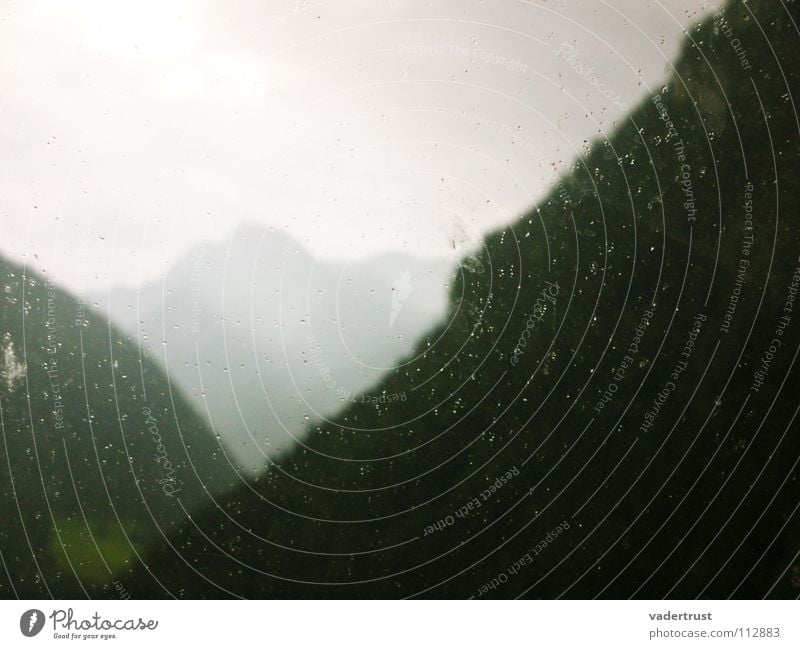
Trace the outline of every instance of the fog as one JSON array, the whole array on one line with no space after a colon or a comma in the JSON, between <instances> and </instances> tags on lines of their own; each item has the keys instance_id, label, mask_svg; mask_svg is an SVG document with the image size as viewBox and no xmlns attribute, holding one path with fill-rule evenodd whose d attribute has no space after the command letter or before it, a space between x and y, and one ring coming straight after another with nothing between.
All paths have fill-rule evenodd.
<instances>
[{"instance_id":1,"label":"fog","mask_svg":"<svg viewBox=\"0 0 800 649\"><path fill-rule=\"evenodd\" d=\"M143 0L139 2L28 0L4 2L0 19L0 82L5 90L0 105L0 215L3 225L1 253L27 264L75 292L96 292L112 286L137 287L158 278L201 241L220 241L242 223L275 227L301 242L314 256L352 260L391 251L450 259L479 242L482 234L509 222L541 197L557 176L596 139L604 137L635 103L663 82L684 30L712 6L695 0L596 2L417 2L375 1L236 3Z\"/></svg>"}]
</instances>

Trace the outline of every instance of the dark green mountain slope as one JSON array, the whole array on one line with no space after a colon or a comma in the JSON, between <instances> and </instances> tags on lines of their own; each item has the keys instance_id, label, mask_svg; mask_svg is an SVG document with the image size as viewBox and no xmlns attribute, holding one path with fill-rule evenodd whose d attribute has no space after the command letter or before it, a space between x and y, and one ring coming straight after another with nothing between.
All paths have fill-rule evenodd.
<instances>
[{"instance_id":1,"label":"dark green mountain slope","mask_svg":"<svg viewBox=\"0 0 800 649\"><path fill-rule=\"evenodd\" d=\"M452 294L449 324L418 343L422 359L389 375L369 401L345 408L334 425L321 425L291 457L174 533L147 556L154 575L137 569L124 580L135 596L362 597L438 596L457 597L796 597L800 592L797 462L800 455L797 415L798 309L794 300L800 279L799 166L798 2L757 0L731 3L723 17L709 18L690 33L669 83L636 109L608 141L599 141L545 201L510 227L487 237L483 253L460 269ZM390 400L400 391L410 395L404 403Z\"/></svg>"},{"instance_id":2,"label":"dark green mountain slope","mask_svg":"<svg viewBox=\"0 0 800 649\"><path fill-rule=\"evenodd\" d=\"M0 260L0 344L0 407L2 414L0 450L0 596L29 598L103 596L115 592L107 588L149 545L166 543L163 536L186 521L186 512L209 500L205 489L216 495L233 485L231 470L214 437L150 360L141 358L135 341L126 340L86 306L28 270Z\"/></svg>"}]
</instances>

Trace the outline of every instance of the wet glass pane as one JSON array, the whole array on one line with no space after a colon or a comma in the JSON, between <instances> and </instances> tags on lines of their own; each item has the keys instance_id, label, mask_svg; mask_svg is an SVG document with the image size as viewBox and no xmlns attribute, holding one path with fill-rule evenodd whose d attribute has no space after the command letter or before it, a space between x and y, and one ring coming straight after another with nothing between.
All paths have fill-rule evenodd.
<instances>
[{"instance_id":1,"label":"wet glass pane","mask_svg":"<svg viewBox=\"0 0 800 649\"><path fill-rule=\"evenodd\" d=\"M798 381L800 257L798 3L784 0L680 0L396 2L59 2L6 2L0 17L0 223L0 598L345 598L794 599L800 595Z\"/></svg>"}]
</instances>

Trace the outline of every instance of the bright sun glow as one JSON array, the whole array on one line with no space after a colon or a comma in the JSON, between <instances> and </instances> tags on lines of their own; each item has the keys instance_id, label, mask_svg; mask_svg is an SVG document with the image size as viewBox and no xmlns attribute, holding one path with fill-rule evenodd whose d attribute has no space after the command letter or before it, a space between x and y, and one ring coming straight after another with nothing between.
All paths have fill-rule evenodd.
<instances>
[{"instance_id":1,"label":"bright sun glow","mask_svg":"<svg viewBox=\"0 0 800 649\"><path fill-rule=\"evenodd\" d=\"M188 3L180 2L165 3L158 0L138 0L134 2L115 0L81 0L67 4L57 3L74 15L87 40L97 48L109 51L127 51L134 49L145 56L163 56L183 51L195 43L197 35L192 19L192 8Z\"/></svg>"}]
</instances>

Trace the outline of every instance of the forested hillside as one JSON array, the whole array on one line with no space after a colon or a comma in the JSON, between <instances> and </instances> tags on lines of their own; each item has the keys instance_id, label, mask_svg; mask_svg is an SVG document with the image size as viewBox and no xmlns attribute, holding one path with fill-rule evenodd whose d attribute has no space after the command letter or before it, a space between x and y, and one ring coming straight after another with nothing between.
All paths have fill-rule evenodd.
<instances>
[{"instance_id":1,"label":"forested hillside","mask_svg":"<svg viewBox=\"0 0 800 649\"><path fill-rule=\"evenodd\" d=\"M73 362L63 416L75 418L67 432L54 431L43 349L19 353L28 335L44 342L45 303L26 306L20 278L13 279L3 310L17 359L25 359L27 369L7 363L2 398L5 434L24 440L13 454L14 485L25 485L36 505L22 514L39 556L50 556L46 583L77 587L64 553L59 553L52 520L80 524L72 483L66 477L41 485L39 462L58 476L63 456L84 457L87 481L108 461L119 487L110 487L113 521L131 506L147 552L121 557L113 574L133 597L301 597L759 598L800 596L797 386L800 325L796 297L800 281L800 116L800 71L795 64L800 8L796 1L737 0L690 31L672 72L608 137L599 137L543 201L506 228L487 236L480 254L464 260L452 281L448 316L418 342L408 361L330 421L311 422L307 438L265 474L214 500L184 481L181 494L205 502L201 513L183 519L153 477L122 470L133 445L151 446L141 409L148 406L162 426L194 431L191 457L209 459L201 424L192 415L174 412L164 378L151 370L141 377L135 349L103 331L94 357L80 358L79 338L104 327L98 320L72 330L70 345L57 353L59 368ZM2 550L15 584L21 572L46 595L26 550L24 532L16 521L9 528L15 551ZM140 488L163 508L153 519L169 526L163 538L150 532L137 500ZM100 490L85 515L111 509ZM91 443L90 423L103 430L103 445ZM30 401L15 397L27 382L35 384ZM117 548L119 523L103 536ZM65 321L73 322L75 305L64 302ZM200 476L215 475L213 466L197 470ZM168 450L183 461L183 446Z\"/></svg>"},{"instance_id":2,"label":"forested hillside","mask_svg":"<svg viewBox=\"0 0 800 649\"><path fill-rule=\"evenodd\" d=\"M216 438L151 360L141 355L137 343L122 336L103 319L93 314L88 305L50 284L44 275L0 260L0 286L4 287L0 310L0 411L2 415L0 465L0 596L25 598L113 596L112 582L141 558L146 548L168 543L164 536L187 521L187 512L239 482Z\"/></svg>"},{"instance_id":3,"label":"forested hillside","mask_svg":"<svg viewBox=\"0 0 800 649\"><path fill-rule=\"evenodd\" d=\"M409 394L407 401L355 404L342 411L335 425L319 425L304 445L265 478L213 506L148 556L160 583L140 570L127 579L137 596L358 597L448 596L607 597L795 597L799 593L797 460L800 453L796 407L798 332L793 298L800 282L798 68L784 65L796 55L798 3L763 1L734 2L689 33L673 74L605 140L599 139L544 201L509 227L486 238L483 254L458 271L447 322L418 342L419 360L389 375L374 395Z\"/></svg>"}]
</instances>

